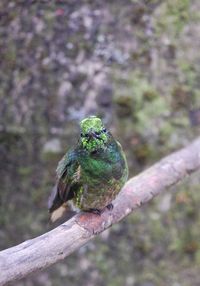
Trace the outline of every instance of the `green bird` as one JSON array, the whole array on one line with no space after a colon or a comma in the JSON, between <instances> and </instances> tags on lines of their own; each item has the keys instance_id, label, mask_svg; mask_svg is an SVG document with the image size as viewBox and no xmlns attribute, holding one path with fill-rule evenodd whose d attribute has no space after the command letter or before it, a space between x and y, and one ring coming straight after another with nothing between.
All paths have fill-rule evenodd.
<instances>
[{"instance_id":1,"label":"green bird","mask_svg":"<svg viewBox=\"0 0 200 286\"><path fill-rule=\"evenodd\" d=\"M79 140L75 148L69 150L64 156L59 163L56 171L57 175L57 182L49 199L49 211L51 214L51 220L54 221L61 217L68 207L73 210L80 211L86 211L93 212L100 215L101 213L106 207L112 209L112 201L116 196L126 181L128 176L128 169L125 155L119 143L115 140L110 132L106 129L101 120L95 116L91 116L80 121L80 127L81 131Z\"/></svg>"}]
</instances>

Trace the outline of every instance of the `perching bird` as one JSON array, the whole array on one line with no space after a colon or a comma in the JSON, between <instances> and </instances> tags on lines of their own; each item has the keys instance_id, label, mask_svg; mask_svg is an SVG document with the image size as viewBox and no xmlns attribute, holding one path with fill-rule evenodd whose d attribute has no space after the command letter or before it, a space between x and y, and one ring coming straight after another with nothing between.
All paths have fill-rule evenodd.
<instances>
[{"instance_id":1,"label":"perching bird","mask_svg":"<svg viewBox=\"0 0 200 286\"><path fill-rule=\"evenodd\" d=\"M68 206L74 210L90 211L99 214L106 208L104 207L112 208L111 202L116 196L126 181L128 176L128 169L125 155L119 143L115 140L111 134L104 126L101 120L95 116L91 116L80 121L80 127L81 131L80 138L75 148L68 151L60 161L57 168L57 183L53 190L49 200L49 211L51 214L51 220L54 221L62 216Z\"/></svg>"}]
</instances>

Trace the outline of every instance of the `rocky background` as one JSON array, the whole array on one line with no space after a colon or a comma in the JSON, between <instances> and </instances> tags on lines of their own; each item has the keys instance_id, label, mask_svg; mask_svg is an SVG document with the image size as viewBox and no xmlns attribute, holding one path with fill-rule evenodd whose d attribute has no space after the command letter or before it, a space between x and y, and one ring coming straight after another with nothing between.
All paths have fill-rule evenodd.
<instances>
[{"instance_id":1,"label":"rocky background","mask_svg":"<svg viewBox=\"0 0 200 286\"><path fill-rule=\"evenodd\" d=\"M67 149L76 142L79 130L78 123L83 117L93 114L100 116L123 146L127 155L131 177L143 170L167 154L187 144L200 133L200 55L199 50L200 28L200 2L196 0L162 0L62 1L11 1L1 0L0 5L0 199L0 249L4 249L41 234L54 227L49 222L47 207L47 200L55 180L55 169L58 161ZM62 285L109 286L199 286L200 248L200 174L196 173L150 203L135 212L123 221L110 229L66 259L44 271L12 284L19 286L58 286Z\"/></svg>"}]
</instances>

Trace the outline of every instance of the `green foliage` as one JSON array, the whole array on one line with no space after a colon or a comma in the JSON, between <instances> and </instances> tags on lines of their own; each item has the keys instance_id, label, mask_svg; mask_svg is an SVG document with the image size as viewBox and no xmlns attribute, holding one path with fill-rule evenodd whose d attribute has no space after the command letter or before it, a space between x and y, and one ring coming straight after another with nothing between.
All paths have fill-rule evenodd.
<instances>
[{"instance_id":1,"label":"green foliage","mask_svg":"<svg viewBox=\"0 0 200 286\"><path fill-rule=\"evenodd\" d=\"M159 8L156 15L155 16L155 27L158 34L160 36L164 33L168 34L175 41L176 37L180 35L181 32L188 22L189 20L189 7L190 1L188 0L170 0L163 2L163 3Z\"/></svg>"}]
</instances>

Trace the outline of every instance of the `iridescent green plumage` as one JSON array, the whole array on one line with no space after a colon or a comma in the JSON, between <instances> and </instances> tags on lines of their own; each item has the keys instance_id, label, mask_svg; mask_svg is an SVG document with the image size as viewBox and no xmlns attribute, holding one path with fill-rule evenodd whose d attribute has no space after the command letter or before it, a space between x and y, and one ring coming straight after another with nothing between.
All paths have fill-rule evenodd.
<instances>
[{"instance_id":1,"label":"iridescent green plumage","mask_svg":"<svg viewBox=\"0 0 200 286\"><path fill-rule=\"evenodd\" d=\"M91 116L81 121L80 125L81 129L81 134L77 146L73 149L69 150L59 163L57 169L58 182L49 200L49 209L52 214L55 211L60 207L67 204L66 202L74 208L85 211L100 211L110 204L116 196L127 179L128 171L126 160L120 145L105 128L101 120L95 116Z\"/></svg>"}]
</instances>

